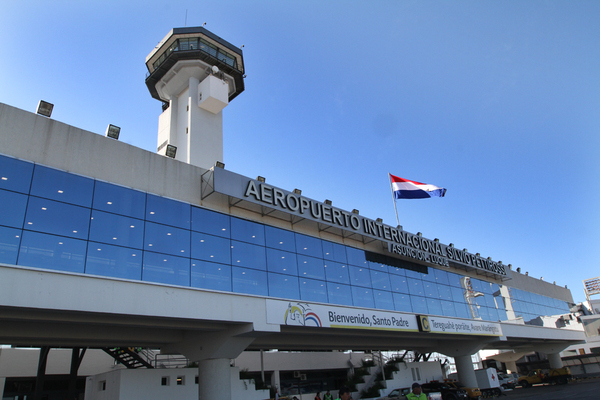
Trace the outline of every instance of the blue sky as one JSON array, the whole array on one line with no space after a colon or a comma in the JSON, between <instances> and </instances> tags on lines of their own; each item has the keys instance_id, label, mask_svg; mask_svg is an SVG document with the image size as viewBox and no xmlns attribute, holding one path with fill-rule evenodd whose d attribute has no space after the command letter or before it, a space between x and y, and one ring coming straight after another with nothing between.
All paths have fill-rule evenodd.
<instances>
[{"instance_id":1,"label":"blue sky","mask_svg":"<svg viewBox=\"0 0 600 400\"><path fill-rule=\"evenodd\" d=\"M173 26L186 26L202 25L235 45L245 45L246 90L224 110L225 168L250 177L265 176L268 183L290 190L299 187L308 198L332 200L334 206L348 210L359 209L362 215L396 226L396 222L387 173L448 188L444 199L397 201L398 213L403 229L510 264L535 277L569 287L576 302L584 300L582 280L600 276L600 214L598 204L600 186L600 1L179 1L36 1L0 2L0 72L0 101L33 112L40 98L55 104L53 119L102 134L109 122L122 127L121 140L154 152L161 103L151 98L145 84L145 57Z\"/></svg>"}]
</instances>

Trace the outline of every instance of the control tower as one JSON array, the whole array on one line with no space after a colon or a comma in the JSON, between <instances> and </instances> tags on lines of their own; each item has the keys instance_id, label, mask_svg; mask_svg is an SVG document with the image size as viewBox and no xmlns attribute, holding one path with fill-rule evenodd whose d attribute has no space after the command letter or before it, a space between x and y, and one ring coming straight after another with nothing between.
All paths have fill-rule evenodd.
<instances>
[{"instance_id":1,"label":"control tower","mask_svg":"<svg viewBox=\"0 0 600 400\"><path fill-rule=\"evenodd\" d=\"M244 91L244 67L242 50L219 37L202 27L173 28L145 59L149 73L146 79L146 84L153 98L163 102L163 112L159 118L157 153L169 156L181 161L207 169L223 161L223 132L222 111L232 99Z\"/></svg>"}]
</instances>

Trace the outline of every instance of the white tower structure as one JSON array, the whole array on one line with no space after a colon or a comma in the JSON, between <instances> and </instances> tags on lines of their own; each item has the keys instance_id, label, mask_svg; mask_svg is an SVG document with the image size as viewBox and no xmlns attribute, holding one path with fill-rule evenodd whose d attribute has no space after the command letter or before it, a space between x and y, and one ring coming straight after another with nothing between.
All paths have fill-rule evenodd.
<instances>
[{"instance_id":1,"label":"white tower structure","mask_svg":"<svg viewBox=\"0 0 600 400\"><path fill-rule=\"evenodd\" d=\"M146 58L146 63L149 73L146 79L146 84L153 98L163 102L163 112L159 118L157 152L187 163L208 169L223 160L223 132L222 111L230 101L244 91L244 67L242 50L219 37L202 27L173 28Z\"/></svg>"}]
</instances>

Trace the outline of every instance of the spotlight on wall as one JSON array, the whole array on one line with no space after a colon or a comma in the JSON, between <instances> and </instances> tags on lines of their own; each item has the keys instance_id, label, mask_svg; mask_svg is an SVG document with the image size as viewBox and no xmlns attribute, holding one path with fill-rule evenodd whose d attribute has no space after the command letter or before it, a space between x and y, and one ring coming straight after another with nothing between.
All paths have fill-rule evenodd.
<instances>
[{"instance_id":1,"label":"spotlight on wall","mask_svg":"<svg viewBox=\"0 0 600 400\"><path fill-rule=\"evenodd\" d=\"M397 225L397 229L402 230L403 230L403 226L401 225Z\"/></svg>"},{"instance_id":2,"label":"spotlight on wall","mask_svg":"<svg viewBox=\"0 0 600 400\"><path fill-rule=\"evenodd\" d=\"M463 248L464 253L465 252L468 252L467 248Z\"/></svg>"},{"instance_id":3,"label":"spotlight on wall","mask_svg":"<svg viewBox=\"0 0 600 400\"><path fill-rule=\"evenodd\" d=\"M301 190L296 188L296 189L293 190L293 194L294 193L298 195L301 195L302 193L302 191Z\"/></svg>"},{"instance_id":4,"label":"spotlight on wall","mask_svg":"<svg viewBox=\"0 0 600 400\"><path fill-rule=\"evenodd\" d=\"M382 218L378 218L377 217L376 222L381 223L383 223L383 219Z\"/></svg>"},{"instance_id":5,"label":"spotlight on wall","mask_svg":"<svg viewBox=\"0 0 600 400\"><path fill-rule=\"evenodd\" d=\"M54 105L45 101L41 100L40 100L37 107L37 114L50 118L51 115L53 110Z\"/></svg>"},{"instance_id":6,"label":"spotlight on wall","mask_svg":"<svg viewBox=\"0 0 600 400\"><path fill-rule=\"evenodd\" d=\"M266 181L264 177L260 176L257 176L257 181L264 183L266 182L264 181Z\"/></svg>"},{"instance_id":7,"label":"spotlight on wall","mask_svg":"<svg viewBox=\"0 0 600 400\"><path fill-rule=\"evenodd\" d=\"M421 232L417 232L417 236L422 237L422 233Z\"/></svg>"},{"instance_id":8,"label":"spotlight on wall","mask_svg":"<svg viewBox=\"0 0 600 400\"><path fill-rule=\"evenodd\" d=\"M323 202L328 205L332 205L332 201L327 199Z\"/></svg>"},{"instance_id":9,"label":"spotlight on wall","mask_svg":"<svg viewBox=\"0 0 600 400\"><path fill-rule=\"evenodd\" d=\"M168 144L166 150L166 156L171 158L175 158L177 150L177 147L170 144Z\"/></svg>"},{"instance_id":10,"label":"spotlight on wall","mask_svg":"<svg viewBox=\"0 0 600 400\"><path fill-rule=\"evenodd\" d=\"M439 243L439 239L437 237L436 239L435 237L434 242Z\"/></svg>"},{"instance_id":11,"label":"spotlight on wall","mask_svg":"<svg viewBox=\"0 0 600 400\"><path fill-rule=\"evenodd\" d=\"M508 264L508 268L511 269L512 269L512 264Z\"/></svg>"},{"instance_id":12,"label":"spotlight on wall","mask_svg":"<svg viewBox=\"0 0 600 400\"><path fill-rule=\"evenodd\" d=\"M121 128L117 126L110 124L109 124L106 130L105 135L107 137L117 140L119 139L120 132Z\"/></svg>"},{"instance_id":13,"label":"spotlight on wall","mask_svg":"<svg viewBox=\"0 0 600 400\"><path fill-rule=\"evenodd\" d=\"M217 161L215 163L215 167L223 169L225 168L225 164L223 162Z\"/></svg>"},{"instance_id":14,"label":"spotlight on wall","mask_svg":"<svg viewBox=\"0 0 600 400\"><path fill-rule=\"evenodd\" d=\"M521 272L521 268L519 267L517 267L516 271L520 273Z\"/></svg>"},{"instance_id":15,"label":"spotlight on wall","mask_svg":"<svg viewBox=\"0 0 600 400\"><path fill-rule=\"evenodd\" d=\"M476 256L479 257L480 255L480 253L476 253Z\"/></svg>"},{"instance_id":16,"label":"spotlight on wall","mask_svg":"<svg viewBox=\"0 0 600 400\"><path fill-rule=\"evenodd\" d=\"M525 275L528 276L528 272L529 271L525 272Z\"/></svg>"},{"instance_id":17,"label":"spotlight on wall","mask_svg":"<svg viewBox=\"0 0 600 400\"><path fill-rule=\"evenodd\" d=\"M353 209L352 212L353 214L357 214L358 215L359 214L359 210L357 209Z\"/></svg>"}]
</instances>

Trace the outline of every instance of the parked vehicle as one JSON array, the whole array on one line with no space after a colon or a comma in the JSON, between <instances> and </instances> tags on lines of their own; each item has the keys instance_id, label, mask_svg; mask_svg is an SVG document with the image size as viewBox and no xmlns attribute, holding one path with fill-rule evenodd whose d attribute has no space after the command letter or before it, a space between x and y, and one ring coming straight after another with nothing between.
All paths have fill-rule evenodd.
<instances>
[{"instance_id":1,"label":"parked vehicle","mask_svg":"<svg viewBox=\"0 0 600 400\"><path fill-rule=\"evenodd\" d=\"M537 369L530 371L528 375L519 377L518 383L525 388L530 387L535 384L565 384L569 382L572 378L570 370L567 366L562 368L554 369L547 370Z\"/></svg>"},{"instance_id":2,"label":"parked vehicle","mask_svg":"<svg viewBox=\"0 0 600 400\"><path fill-rule=\"evenodd\" d=\"M466 387L461 383L459 381L451 380L446 380L447 383L456 387L456 388L465 390L470 400L479 400L483 397L482 396L481 390L477 387Z\"/></svg>"},{"instance_id":3,"label":"parked vehicle","mask_svg":"<svg viewBox=\"0 0 600 400\"><path fill-rule=\"evenodd\" d=\"M505 389L513 389L516 387L517 381L512 375L504 374L506 373L500 373L499 371L498 375L500 386L504 388Z\"/></svg>"},{"instance_id":4,"label":"parked vehicle","mask_svg":"<svg viewBox=\"0 0 600 400\"><path fill-rule=\"evenodd\" d=\"M407 394L411 392L412 389L409 387L401 388L392 390L388 395L377 400L405 400ZM426 393L428 400L443 400L441 392L429 392L431 393Z\"/></svg>"},{"instance_id":5,"label":"parked vehicle","mask_svg":"<svg viewBox=\"0 0 600 400\"><path fill-rule=\"evenodd\" d=\"M421 385L423 392L427 394L433 392L440 392L443 400L468 400L469 398L466 391L463 389L458 388L445 382L431 381L432 382L425 383Z\"/></svg>"},{"instance_id":6,"label":"parked vehicle","mask_svg":"<svg viewBox=\"0 0 600 400\"><path fill-rule=\"evenodd\" d=\"M474 370L477 381L477 383L481 392L481 396L485 398L490 397L500 396L502 393L500 386L497 369L493 368L489 368L485 369ZM449 378L455 379L457 376L456 372L449 375Z\"/></svg>"}]
</instances>

